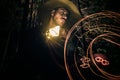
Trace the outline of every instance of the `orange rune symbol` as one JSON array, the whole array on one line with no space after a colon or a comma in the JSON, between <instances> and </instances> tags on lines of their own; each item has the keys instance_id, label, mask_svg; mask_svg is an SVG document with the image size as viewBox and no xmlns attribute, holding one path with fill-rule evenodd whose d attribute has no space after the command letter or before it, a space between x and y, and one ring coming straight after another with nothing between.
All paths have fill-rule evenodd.
<instances>
[{"instance_id":1,"label":"orange rune symbol","mask_svg":"<svg viewBox=\"0 0 120 80\"><path fill-rule=\"evenodd\" d=\"M106 60L100 57L96 57L95 60L97 62L103 63L101 64L103 65L106 66L104 65L109 65L109 61Z\"/></svg>"},{"instance_id":2,"label":"orange rune symbol","mask_svg":"<svg viewBox=\"0 0 120 80\"><path fill-rule=\"evenodd\" d=\"M83 56L80 60L81 60L83 64L80 65L80 67L85 68L89 68L90 66L89 61L90 63L90 59L87 57Z\"/></svg>"}]
</instances>

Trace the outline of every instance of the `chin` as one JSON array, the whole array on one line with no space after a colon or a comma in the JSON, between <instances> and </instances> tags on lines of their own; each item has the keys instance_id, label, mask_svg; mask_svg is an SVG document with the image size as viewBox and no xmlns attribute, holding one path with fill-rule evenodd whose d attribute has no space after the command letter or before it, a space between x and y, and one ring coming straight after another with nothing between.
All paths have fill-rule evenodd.
<instances>
[{"instance_id":1,"label":"chin","mask_svg":"<svg viewBox=\"0 0 120 80\"><path fill-rule=\"evenodd\" d=\"M66 24L62 24L59 26L64 26Z\"/></svg>"}]
</instances>

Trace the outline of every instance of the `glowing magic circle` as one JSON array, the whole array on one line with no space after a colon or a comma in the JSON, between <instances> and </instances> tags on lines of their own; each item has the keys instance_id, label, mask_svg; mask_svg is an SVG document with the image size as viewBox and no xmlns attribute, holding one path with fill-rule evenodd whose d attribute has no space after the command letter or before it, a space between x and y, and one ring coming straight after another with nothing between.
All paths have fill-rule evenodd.
<instances>
[{"instance_id":1,"label":"glowing magic circle","mask_svg":"<svg viewBox=\"0 0 120 80\"><path fill-rule=\"evenodd\" d=\"M120 53L119 55L120 49L120 14L115 12L109 11L103 11L101 12L92 14L85 17L79 20L69 31L65 42L64 49L64 57L65 67L70 80L97 80L95 79L104 80L120 80L120 64L119 66L120 60Z\"/></svg>"}]
</instances>

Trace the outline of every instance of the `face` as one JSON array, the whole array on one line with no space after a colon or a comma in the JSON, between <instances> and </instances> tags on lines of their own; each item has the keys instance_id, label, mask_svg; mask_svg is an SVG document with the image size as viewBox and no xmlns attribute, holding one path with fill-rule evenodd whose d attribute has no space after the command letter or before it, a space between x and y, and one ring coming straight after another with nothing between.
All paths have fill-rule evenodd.
<instances>
[{"instance_id":1,"label":"face","mask_svg":"<svg viewBox=\"0 0 120 80\"><path fill-rule=\"evenodd\" d=\"M55 12L55 9L52 14L53 20L56 25L62 26L66 23L68 12L66 9L62 8L58 8Z\"/></svg>"}]
</instances>

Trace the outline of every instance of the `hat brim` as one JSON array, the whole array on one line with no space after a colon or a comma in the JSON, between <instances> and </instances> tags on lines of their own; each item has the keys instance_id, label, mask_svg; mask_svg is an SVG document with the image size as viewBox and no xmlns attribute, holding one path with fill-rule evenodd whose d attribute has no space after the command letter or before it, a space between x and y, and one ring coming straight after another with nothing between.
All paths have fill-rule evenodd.
<instances>
[{"instance_id":1,"label":"hat brim","mask_svg":"<svg viewBox=\"0 0 120 80\"><path fill-rule=\"evenodd\" d=\"M80 15L79 11L77 7L72 1L66 0L50 0L46 2L44 6L45 9L49 11L50 11L55 8L58 7L63 7L69 10L71 15L73 16L71 17L78 18Z\"/></svg>"}]
</instances>

